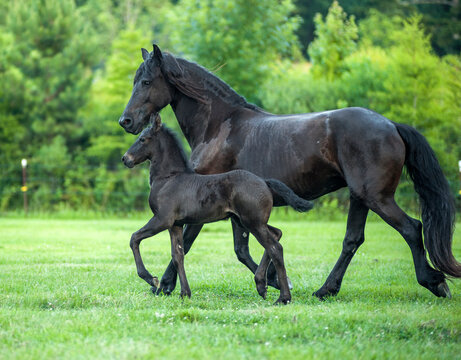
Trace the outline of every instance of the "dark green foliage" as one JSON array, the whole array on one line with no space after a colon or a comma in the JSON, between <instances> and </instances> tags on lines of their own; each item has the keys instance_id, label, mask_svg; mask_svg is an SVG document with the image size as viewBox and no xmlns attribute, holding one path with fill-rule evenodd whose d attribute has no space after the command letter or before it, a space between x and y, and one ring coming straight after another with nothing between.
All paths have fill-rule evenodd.
<instances>
[{"instance_id":1,"label":"dark green foliage","mask_svg":"<svg viewBox=\"0 0 461 360\"><path fill-rule=\"evenodd\" d=\"M204 66L215 71L217 75L230 84L238 92L249 100L255 102L258 98L258 93L261 86L271 73L271 64L282 55L291 55L297 42L294 32L299 25L299 18L291 15L294 9L291 0L275 1L240 0L236 1L219 0L209 1L181 0L176 8L175 16L173 20L177 30L175 34L176 47Z\"/></svg>"},{"instance_id":2,"label":"dark green foliage","mask_svg":"<svg viewBox=\"0 0 461 360\"><path fill-rule=\"evenodd\" d=\"M332 80L345 72L343 68L345 59L349 55L355 50L358 30L353 15L349 19L347 15L339 5L337 1L334 1L331 6L324 21L320 13L315 16L314 20L316 27L316 38L309 46L308 51L313 67L313 71L315 75Z\"/></svg>"},{"instance_id":3,"label":"dark green foliage","mask_svg":"<svg viewBox=\"0 0 461 360\"><path fill-rule=\"evenodd\" d=\"M39 0L13 1L0 0L0 187L0 211L22 208L20 159L28 158L29 199L32 210L83 209L110 211L145 209L148 186L146 168L124 169L119 159L135 138L123 132L117 121L130 95L134 73L141 61L140 47L150 48L153 40L162 48L212 69L242 95L275 113L295 113L319 111L350 106L361 106L375 110L395 121L413 125L426 136L436 152L454 193L459 189L457 162L461 157L461 61L459 55L459 6L445 6L434 4L416 5L409 1L342 0L332 6L332 1L225 1L101 0ZM412 183L404 181L399 188L399 198L416 213L417 205ZM321 202L325 208L347 208L347 192L342 192ZM162 111L162 121L179 130L171 108ZM312 64L303 61L302 57L309 42ZM420 16L407 17L420 10ZM436 54L453 53L441 58ZM301 25L299 15L305 20Z\"/></svg>"},{"instance_id":4,"label":"dark green foliage","mask_svg":"<svg viewBox=\"0 0 461 360\"><path fill-rule=\"evenodd\" d=\"M461 2L457 1L424 1L410 0L406 1L396 0L339 0L340 4L348 14L354 14L359 24L373 13L378 13L385 17L391 18L395 16L407 17L419 12L423 15L422 23L431 36L431 43L435 51L439 55L452 54L459 54L461 50ZM332 4L332 0L296 0L295 3L297 9L297 13L302 17L303 25L297 29L297 34L300 40L303 52L305 55L308 45L312 42L314 38L315 25L313 21L315 14L319 13L323 16L327 15L328 9Z\"/></svg>"}]
</instances>

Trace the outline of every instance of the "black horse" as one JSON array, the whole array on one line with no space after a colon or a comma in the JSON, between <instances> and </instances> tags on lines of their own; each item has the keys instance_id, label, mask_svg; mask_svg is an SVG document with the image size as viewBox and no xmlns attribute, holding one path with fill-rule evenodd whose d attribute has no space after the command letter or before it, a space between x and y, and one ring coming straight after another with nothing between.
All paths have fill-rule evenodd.
<instances>
[{"instance_id":1,"label":"black horse","mask_svg":"<svg viewBox=\"0 0 461 360\"><path fill-rule=\"evenodd\" d=\"M275 178L286 184L304 199L313 199L346 186L350 189L350 208L343 248L338 260L323 286L313 294L321 299L338 293L345 272L353 256L364 240L364 228L369 208L402 235L411 249L418 282L437 296L451 296L445 280L446 276L461 278L461 266L452 255L452 242L455 208L448 184L433 151L423 136L410 126L396 123L370 110L362 108L351 108L299 115L272 115L247 102L225 83L202 67L167 53L163 54L155 44L152 54L142 48L143 62L136 72L132 95L118 123L128 132L136 134L148 123L150 115L170 104L192 150L191 162L196 172L206 174L219 173L235 169L246 169L263 178ZM395 202L394 196L405 164L421 201L423 226L421 222L408 216ZM247 238L238 223L232 221L236 256L255 273L257 265L249 255ZM168 294L174 289L176 280L175 268L170 264L162 278L159 290ZM185 249L186 253L202 227L187 226L184 233ZM273 277L273 273L267 275L269 284L275 284ZM426 249L434 267L430 266L426 258ZM276 205L283 205L283 199L274 199Z\"/></svg>"},{"instance_id":2,"label":"black horse","mask_svg":"<svg viewBox=\"0 0 461 360\"><path fill-rule=\"evenodd\" d=\"M162 127L160 116L157 115L153 125L143 131L137 140L124 155L122 160L127 167L131 168L140 163L150 159L150 189L149 204L155 216L143 227L132 235L130 243L135 259L138 275L152 286L155 293L158 282L145 268L140 254L139 247L141 241L167 229L170 233L173 264L179 275L182 296L191 296L191 292L184 269L184 248L182 234L184 224L202 224L216 221L231 217L249 232L253 234L265 249L263 259L255 274L255 280L258 292L264 299L266 295L266 274L269 256L276 268L280 287L280 296L276 303L288 303L291 298L283 257L283 249L279 241L282 234L280 230L267 224L273 204L272 192L280 196L298 211L308 211L313 207L310 202L299 198L286 185L276 180L264 180L245 170L235 170L224 174L208 175L199 175L193 171L178 140L168 128Z\"/></svg>"}]
</instances>

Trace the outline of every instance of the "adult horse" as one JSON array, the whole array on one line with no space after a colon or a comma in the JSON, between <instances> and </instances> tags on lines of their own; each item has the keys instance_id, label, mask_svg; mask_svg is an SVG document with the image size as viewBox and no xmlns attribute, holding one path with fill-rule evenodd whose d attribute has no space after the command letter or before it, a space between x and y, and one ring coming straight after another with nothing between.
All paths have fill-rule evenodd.
<instances>
[{"instance_id":1,"label":"adult horse","mask_svg":"<svg viewBox=\"0 0 461 360\"><path fill-rule=\"evenodd\" d=\"M450 297L450 292L445 280L446 276L461 278L461 266L452 255L452 241L455 208L448 184L433 151L423 136L410 126L395 123L369 109L351 108L307 114L289 115L276 115L268 113L249 103L220 79L199 65L160 51L155 44L152 52L142 49L143 61L135 75L132 95L118 123L129 133L138 134L148 122L150 116L170 104L191 149L191 162L197 173L212 174L237 169L248 170L263 178L275 178L285 183L301 197L310 200L347 186L350 191L350 206L345 237L339 258L324 284L314 295L320 298L337 294L347 267L358 248L364 241L364 228L369 208L402 235L411 249L418 283L440 297ZM405 164L421 201L423 223L408 216L395 202L394 195ZM235 251L239 260L254 273L258 267L249 254L247 231L232 221ZM177 274L171 261L157 290L169 294L175 288ZM187 252L200 231L202 226L187 226L184 232L184 245ZM276 286L275 272L268 275L268 283ZM282 199L274 198L274 205L285 205ZM426 258L426 249L434 267L430 266Z\"/></svg>"}]
</instances>

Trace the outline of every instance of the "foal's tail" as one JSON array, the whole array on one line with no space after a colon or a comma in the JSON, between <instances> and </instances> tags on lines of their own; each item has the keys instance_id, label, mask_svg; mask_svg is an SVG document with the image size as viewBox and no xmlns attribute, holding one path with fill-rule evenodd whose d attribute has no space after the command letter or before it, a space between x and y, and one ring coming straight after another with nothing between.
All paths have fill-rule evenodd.
<instances>
[{"instance_id":1,"label":"foal's tail","mask_svg":"<svg viewBox=\"0 0 461 360\"><path fill-rule=\"evenodd\" d=\"M454 228L455 214L454 200L435 154L425 138L411 126L394 123L406 146L406 157L405 162L409 175L414 183L414 187L420 198L424 237L424 243L431 261L435 268L452 277L461 277L461 265L454 257L452 251L452 237Z\"/></svg>"},{"instance_id":2,"label":"foal's tail","mask_svg":"<svg viewBox=\"0 0 461 360\"><path fill-rule=\"evenodd\" d=\"M278 180L270 179L265 180L272 193L280 197L290 206L294 209L299 212L307 212L313 208L313 203L309 201L305 200L301 198L297 195L286 185Z\"/></svg>"}]
</instances>

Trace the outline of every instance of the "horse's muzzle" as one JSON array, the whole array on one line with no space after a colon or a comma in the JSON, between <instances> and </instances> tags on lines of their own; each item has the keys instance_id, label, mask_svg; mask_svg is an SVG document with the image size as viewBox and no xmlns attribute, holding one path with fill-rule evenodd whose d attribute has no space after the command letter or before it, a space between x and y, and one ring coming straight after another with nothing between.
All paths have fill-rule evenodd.
<instances>
[{"instance_id":1,"label":"horse's muzzle","mask_svg":"<svg viewBox=\"0 0 461 360\"><path fill-rule=\"evenodd\" d=\"M131 118L124 115L122 115L119 120L119 123L122 128L126 131L130 133L134 133L133 130L133 121Z\"/></svg>"}]
</instances>

